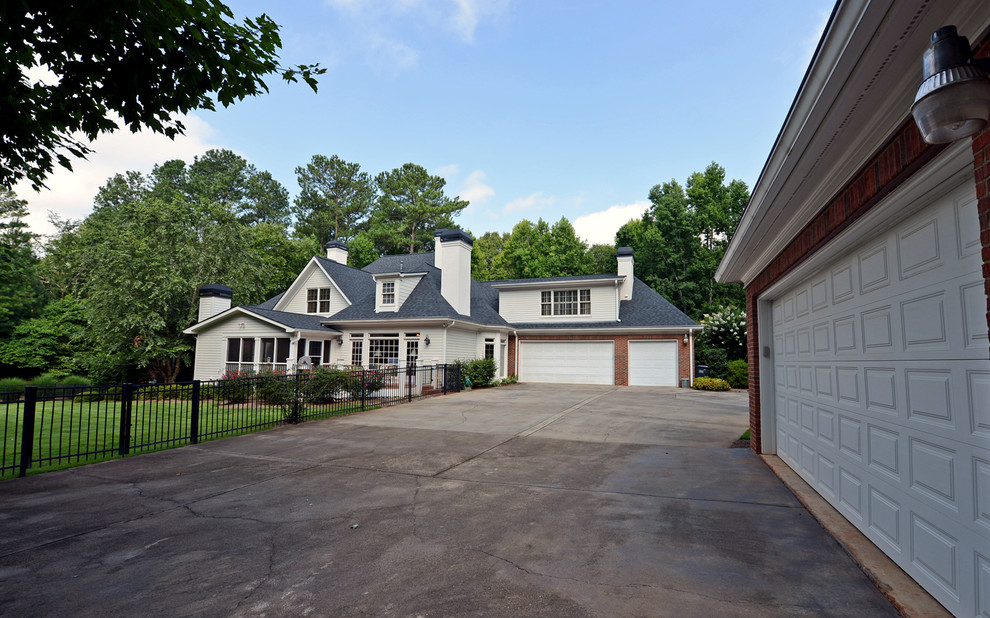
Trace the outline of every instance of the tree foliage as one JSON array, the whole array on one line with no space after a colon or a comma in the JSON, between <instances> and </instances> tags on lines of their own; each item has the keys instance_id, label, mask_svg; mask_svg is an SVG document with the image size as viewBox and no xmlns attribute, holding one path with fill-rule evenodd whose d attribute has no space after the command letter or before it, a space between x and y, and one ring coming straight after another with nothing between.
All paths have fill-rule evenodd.
<instances>
[{"instance_id":1,"label":"tree foliage","mask_svg":"<svg viewBox=\"0 0 990 618\"><path fill-rule=\"evenodd\" d=\"M12 2L0 4L0 36L3 52L0 56L0 115L0 186L8 187L24 177L37 189L42 186L56 163L71 169L70 156L83 157L92 150L74 134L81 133L88 141L119 128L118 121L134 132L144 127L173 138L185 129L175 116L196 109L215 109L215 101L224 106L269 90L264 78L274 73L291 82L301 78L315 91L317 76L325 71L317 65L279 66L278 55L281 45L278 25L265 15L237 22L229 8L217 0L160 0L153 2L42 3ZM34 75L47 71L55 75L36 79Z\"/></svg>"},{"instance_id":2,"label":"tree foliage","mask_svg":"<svg viewBox=\"0 0 990 618\"><path fill-rule=\"evenodd\" d=\"M525 278L566 276L590 274L592 265L587 252L588 246L576 236L573 226L564 216L558 222L551 226L541 218L535 224L525 219L518 223L505 243L500 260L506 278Z\"/></svg>"},{"instance_id":3,"label":"tree foliage","mask_svg":"<svg viewBox=\"0 0 990 618\"><path fill-rule=\"evenodd\" d=\"M79 351L87 346L87 328L86 309L80 301L71 296L48 303L38 316L22 321L16 326L8 339L0 341L0 364L16 367L21 370L28 370L64 376L77 372L81 369L75 359Z\"/></svg>"},{"instance_id":4,"label":"tree foliage","mask_svg":"<svg viewBox=\"0 0 990 618\"><path fill-rule=\"evenodd\" d=\"M449 198L444 194L445 180L439 176L431 175L421 166L411 163L407 163L402 166L376 176L375 182L380 192L376 209L368 223L368 230L381 254L412 253L431 250L433 245L433 234L434 230L454 227L453 217L467 207L468 202L456 198Z\"/></svg>"},{"instance_id":5,"label":"tree foliage","mask_svg":"<svg viewBox=\"0 0 990 618\"><path fill-rule=\"evenodd\" d=\"M329 157L314 154L310 163L296 168L300 192L295 201L296 225L296 234L314 236L321 246L334 239L346 241L352 238L369 215L376 196L373 180L367 173L361 172L359 164L346 162L336 155Z\"/></svg>"},{"instance_id":6,"label":"tree foliage","mask_svg":"<svg viewBox=\"0 0 990 618\"><path fill-rule=\"evenodd\" d=\"M472 252L472 277L479 281L486 281L509 278L500 259L506 243L510 237L509 233L488 232L474 240Z\"/></svg>"},{"instance_id":7,"label":"tree foliage","mask_svg":"<svg viewBox=\"0 0 990 618\"><path fill-rule=\"evenodd\" d=\"M37 235L30 232L23 220L27 213L25 201L18 199L14 193L9 191L0 191L0 338L9 335L18 323L37 314L45 303L45 291L37 272L37 259L33 246Z\"/></svg>"},{"instance_id":8,"label":"tree foliage","mask_svg":"<svg viewBox=\"0 0 990 618\"><path fill-rule=\"evenodd\" d=\"M625 224L617 233L617 245L633 247L635 258L635 274L686 313L696 319L720 305L742 305L745 301L744 291L739 284L720 284L714 281L714 275L749 196L745 184L735 179L726 185L724 168L713 162L702 172L695 173L688 179L686 189L674 180L654 186L649 193L650 206L642 218Z\"/></svg>"}]
</instances>

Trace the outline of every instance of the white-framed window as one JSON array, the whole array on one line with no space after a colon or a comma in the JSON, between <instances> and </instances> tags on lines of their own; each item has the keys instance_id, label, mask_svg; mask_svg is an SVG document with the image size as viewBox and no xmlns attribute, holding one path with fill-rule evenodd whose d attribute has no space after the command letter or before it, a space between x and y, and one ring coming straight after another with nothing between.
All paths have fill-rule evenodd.
<instances>
[{"instance_id":1,"label":"white-framed window","mask_svg":"<svg viewBox=\"0 0 990 618\"><path fill-rule=\"evenodd\" d=\"M368 354L369 368L374 369L384 366L397 366L399 361L399 339L398 332L394 334L371 334L369 340L369 347Z\"/></svg>"},{"instance_id":2,"label":"white-framed window","mask_svg":"<svg viewBox=\"0 0 990 618\"><path fill-rule=\"evenodd\" d=\"M313 367L330 364L332 348L330 340L309 340L302 338L298 341L297 350L297 356L296 360L297 364L301 363L304 358L308 358Z\"/></svg>"},{"instance_id":3,"label":"white-framed window","mask_svg":"<svg viewBox=\"0 0 990 618\"><path fill-rule=\"evenodd\" d=\"M495 342L494 338L486 338L484 344L484 359L495 359Z\"/></svg>"},{"instance_id":4,"label":"white-framed window","mask_svg":"<svg viewBox=\"0 0 990 618\"><path fill-rule=\"evenodd\" d=\"M307 290L307 313L330 313L330 288L311 288Z\"/></svg>"},{"instance_id":5,"label":"white-framed window","mask_svg":"<svg viewBox=\"0 0 990 618\"><path fill-rule=\"evenodd\" d=\"M419 342L418 340L406 340L406 366L412 366L416 365L418 360Z\"/></svg>"},{"instance_id":6,"label":"white-framed window","mask_svg":"<svg viewBox=\"0 0 990 618\"><path fill-rule=\"evenodd\" d=\"M229 371L258 370L271 370L286 369L289 356L290 338L284 337L263 337L259 338L228 338L225 369Z\"/></svg>"},{"instance_id":7,"label":"white-framed window","mask_svg":"<svg viewBox=\"0 0 990 618\"><path fill-rule=\"evenodd\" d=\"M395 282L382 282L382 290L381 305L395 305Z\"/></svg>"},{"instance_id":8,"label":"white-framed window","mask_svg":"<svg viewBox=\"0 0 990 618\"><path fill-rule=\"evenodd\" d=\"M541 291L541 316L591 315L591 296L590 289Z\"/></svg>"},{"instance_id":9,"label":"white-framed window","mask_svg":"<svg viewBox=\"0 0 990 618\"><path fill-rule=\"evenodd\" d=\"M363 339L351 339L351 364L355 366L363 366Z\"/></svg>"}]
</instances>

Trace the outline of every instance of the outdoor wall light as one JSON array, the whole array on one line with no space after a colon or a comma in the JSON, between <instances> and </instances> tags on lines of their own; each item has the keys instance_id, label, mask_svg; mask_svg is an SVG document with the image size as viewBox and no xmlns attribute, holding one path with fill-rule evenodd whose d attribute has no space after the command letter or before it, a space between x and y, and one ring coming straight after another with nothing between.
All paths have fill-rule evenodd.
<instances>
[{"instance_id":1,"label":"outdoor wall light","mask_svg":"<svg viewBox=\"0 0 990 618\"><path fill-rule=\"evenodd\" d=\"M932 33L930 46L923 55L923 70L924 80L919 88L911 112L925 141L930 144L947 143L973 135L985 127L990 117L990 80L986 77L990 68L990 59L974 60L967 37L958 36L956 26L945 26Z\"/></svg>"},{"instance_id":2,"label":"outdoor wall light","mask_svg":"<svg viewBox=\"0 0 990 618\"><path fill-rule=\"evenodd\" d=\"M343 345L343 338L342 336L338 336L336 340L337 344L339 345Z\"/></svg>"},{"instance_id":3,"label":"outdoor wall light","mask_svg":"<svg viewBox=\"0 0 990 618\"><path fill-rule=\"evenodd\" d=\"M429 346L430 344L430 339L428 335L424 337L424 344L425 346Z\"/></svg>"}]
</instances>

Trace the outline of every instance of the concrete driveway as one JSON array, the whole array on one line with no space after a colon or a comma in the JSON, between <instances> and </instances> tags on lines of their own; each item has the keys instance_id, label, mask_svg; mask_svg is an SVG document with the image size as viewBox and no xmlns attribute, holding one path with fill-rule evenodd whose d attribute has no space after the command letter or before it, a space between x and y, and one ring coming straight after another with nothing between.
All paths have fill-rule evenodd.
<instances>
[{"instance_id":1,"label":"concrete driveway","mask_svg":"<svg viewBox=\"0 0 990 618\"><path fill-rule=\"evenodd\" d=\"M535 616L833 615L850 616L897 615L890 604L754 453L728 447L745 430L748 416L745 393L705 393L671 388L519 385L437 397L387 409L0 483L0 615Z\"/></svg>"}]
</instances>

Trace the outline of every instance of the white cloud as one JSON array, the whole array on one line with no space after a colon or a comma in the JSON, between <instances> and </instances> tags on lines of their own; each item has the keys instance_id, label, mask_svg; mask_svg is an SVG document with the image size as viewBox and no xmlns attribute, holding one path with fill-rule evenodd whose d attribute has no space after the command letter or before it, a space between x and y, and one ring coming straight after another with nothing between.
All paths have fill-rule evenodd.
<instances>
[{"instance_id":1,"label":"white cloud","mask_svg":"<svg viewBox=\"0 0 990 618\"><path fill-rule=\"evenodd\" d=\"M556 202L556 198L552 196L544 196L542 192L536 192L526 197L517 199L510 202L505 205L501 211L505 214L520 212L537 211L544 207L551 206Z\"/></svg>"},{"instance_id":2,"label":"white cloud","mask_svg":"<svg viewBox=\"0 0 990 618\"><path fill-rule=\"evenodd\" d=\"M459 166L456 164L450 164L434 169L431 173L434 175L442 176L448 183L452 182L459 172Z\"/></svg>"},{"instance_id":3,"label":"white cloud","mask_svg":"<svg viewBox=\"0 0 990 618\"><path fill-rule=\"evenodd\" d=\"M480 170L475 170L470 174L462 185L459 195L462 199L468 200L473 206L482 204L495 195L494 189L484 182L486 178L485 173Z\"/></svg>"},{"instance_id":4,"label":"white cloud","mask_svg":"<svg viewBox=\"0 0 990 618\"><path fill-rule=\"evenodd\" d=\"M91 146L95 152L86 159L72 159L73 172L57 165L45 184L50 188L35 192L27 181L18 183L13 187L19 198L27 201L29 214L25 219L33 232L50 235L55 230L48 221L48 211L53 212L62 218L82 219L91 212L94 198L98 190L112 175L129 171L150 172L154 165L172 159L181 159L189 162L209 149L222 147L210 142L214 130L198 116L185 116L180 118L186 128L185 135L178 136L174 141L162 135L145 130L133 134L124 127L113 133L100 136Z\"/></svg>"},{"instance_id":5,"label":"white cloud","mask_svg":"<svg viewBox=\"0 0 990 618\"><path fill-rule=\"evenodd\" d=\"M577 236L592 244L612 244L615 240L615 235L619 228L630 220L641 218L651 203L646 200L639 200L631 204L625 205L614 205L604 210L583 215L572 221Z\"/></svg>"},{"instance_id":6,"label":"white cloud","mask_svg":"<svg viewBox=\"0 0 990 618\"><path fill-rule=\"evenodd\" d=\"M496 16L504 12L508 6L508 0L453 0L456 9L448 21L448 27L464 41L473 44L475 32L482 18L490 16Z\"/></svg>"},{"instance_id":7,"label":"white cloud","mask_svg":"<svg viewBox=\"0 0 990 618\"><path fill-rule=\"evenodd\" d=\"M415 68L418 64L419 55L416 51L402 42L385 36L375 35L370 38L370 45L369 54L372 64L378 69L396 75L406 70Z\"/></svg>"}]
</instances>

